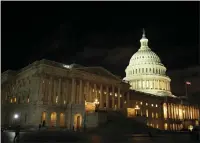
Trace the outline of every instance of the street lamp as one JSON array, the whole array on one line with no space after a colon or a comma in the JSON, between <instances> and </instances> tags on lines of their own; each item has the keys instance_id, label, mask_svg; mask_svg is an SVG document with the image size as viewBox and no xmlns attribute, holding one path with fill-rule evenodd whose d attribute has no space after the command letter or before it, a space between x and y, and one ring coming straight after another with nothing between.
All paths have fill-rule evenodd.
<instances>
[{"instance_id":1,"label":"street lamp","mask_svg":"<svg viewBox=\"0 0 200 143\"><path fill-rule=\"evenodd\" d=\"M18 119L19 117L19 115L18 114L14 114L14 119Z\"/></svg>"},{"instance_id":2,"label":"street lamp","mask_svg":"<svg viewBox=\"0 0 200 143\"><path fill-rule=\"evenodd\" d=\"M96 112L99 106L99 102L98 99L95 99L94 103L95 105L95 110Z\"/></svg>"},{"instance_id":3,"label":"street lamp","mask_svg":"<svg viewBox=\"0 0 200 143\"><path fill-rule=\"evenodd\" d=\"M14 114L13 116L14 120L14 124L18 124L17 123L19 116L18 114Z\"/></svg>"}]
</instances>

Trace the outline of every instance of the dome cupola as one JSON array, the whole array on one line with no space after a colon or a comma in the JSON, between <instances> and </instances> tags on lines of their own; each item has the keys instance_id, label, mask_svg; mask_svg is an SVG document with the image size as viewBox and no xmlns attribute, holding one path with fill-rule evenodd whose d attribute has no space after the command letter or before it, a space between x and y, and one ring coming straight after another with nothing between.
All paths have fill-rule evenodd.
<instances>
[{"instance_id":1,"label":"dome cupola","mask_svg":"<svg viewBox=\"0 0 200 143\"><path fill-rule=\"evenodd\" d=\"M131 57L129 64L126 69L125 72L126 72L126 76L124 80L129 82L131 86L131 89L139 91L148 93L162 96L163 95L171 95L170 88L170 78L166 76L166 67L162 64L160 59L156 53L155 53L149 48L148 43L148 39L147 39L145 34L145 30L143 28L143 33L140 42L141 43L140 47L136 53Z\"/></svg>"}]
</instances>

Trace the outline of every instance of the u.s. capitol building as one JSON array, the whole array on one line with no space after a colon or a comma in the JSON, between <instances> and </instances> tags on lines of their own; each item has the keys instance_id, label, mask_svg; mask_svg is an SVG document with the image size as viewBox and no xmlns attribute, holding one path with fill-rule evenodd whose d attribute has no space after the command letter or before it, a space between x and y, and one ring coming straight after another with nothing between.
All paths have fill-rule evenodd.
<instances>
[{"instance_id":1,"label":"u.s. capitol building","mask_svg":"<svg viewBox=\"0 0 200 143\"><path fill-rule=\"evenodd\" d=\"M75 129L92 128L107 122L107 115L111 112L118 111L125 113L126 118L133 118L137 122L140 117L145 119L143 123L154 128L158 128L164 130L180 130L183 128L190 128L199 124L200 111L198 105L191 105L187 100L183 100L173 95L170 89L170 79L166 74L166 67L162 64L160 59L148 46L148 40L145 35L144 32L141 41L141 46L137 52L132 57L125 71L126 72L126 76L123 80L102 67L85 67L77 64L67 65L43 59L44 60L36 61L18 71L13 71L9 70L3 73L1 77L1 102L2 106L1 119L1 125L14 125L19 124L24 127L35 126L42 124L50 128L61 127L69 129Z\"/></svg>"}]
</instances>

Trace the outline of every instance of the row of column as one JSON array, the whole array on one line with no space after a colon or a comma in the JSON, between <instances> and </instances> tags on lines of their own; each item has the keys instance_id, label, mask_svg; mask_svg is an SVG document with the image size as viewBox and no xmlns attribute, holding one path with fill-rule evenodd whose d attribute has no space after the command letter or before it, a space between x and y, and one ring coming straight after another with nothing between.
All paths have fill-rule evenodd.
<instances>
[{"instance_id":1,"label":"row of column","mask_svg":"<svg viewBox=\"0 0 200 143\"><path fill-rule=\"evenodd\" d=\"M139 69L130 70L128 73L129 75L140 74L147 73L150 74L148 73L159 74L165 74L165 71L161 69L151 68L145 68L147 69L143 68L139 68Z\"/></svg>"},{"instance_id":2,"label":"row of column","mask_svg":"<svg viewBox=\"0 0 200 143\"><path fill-rule=\"evenodd\" d=\"M85 99L88 102L94 102L96 98L97 99L98 99L100 106L100 108L102 108L106 105L107 108L112 107L114 109L115 105L119 108L123 102L124 101L122 92L119 87L109 86L104 86L101 84L99 85L88 81L86 82L80 79L76 79L74 78L62 81L61 79L55 79L51 78L49 79L42 79L40 83L40 87L39 91L40 99L43 103L48 104L52 103L55 104L64 104L68 103L81 104L85 103ZM115 103L116 97L117 99L117 103ZM129 101L126 98L125 101Z\"/></svg>"},{"instance_id":3,"label":"row of column","mask_svg":"<svg viewBox=\"0 0 200 143\"><path fill-rule=\"evenodd\" d=\"M41 79L40 84L39 92L40 98L39 96L40 101L44 101L42 102L46 104L51 104L51 103L55 104L61 102L62 100L64 104L64 100L65 102L66 100L64 95L66 94L66 89L64 89L68 87L68 82L62 82L61 84L61 79L53 79L52 77L49 79Z\"/></svg>"},{"instance_id":4,"label":"row of column","mask_svg":"<svg viewBox=\"0 0 200 143\"><path fill-rule=\"evenodd\" d=\"M191 106L180 105L172 104L166 104L166 102L163 106L164 116L165 120L166 118L177 119L199 119L200 115L199 116L200 112L199 109L195 107Z\"/></svg>"},{"instance_id":5,"label":"row of column","mask_svg":"<svg viewBox=\"0 0 200 143\"><path fill-rule=\"evenodd\" d=\"M170 83L168 81L156 80L135 80L137 81L133 81L132 80L131 85L133 88L134 89L158 89L170 91Z\"/></svg>"},{"instance_id":6,"label":"row of column","mask_svg":"<svg viewBox=\"0 0 200 143\"><path fill-rule=\"evenodd\" d=\"M117 107L118 108L120 108L124 100L124 96L122 95L121 94L120 88L118 87L117 86L117 91L115 91L116 88L113 86L103 86L102 84L98 85L94 83L90 83L88 80L84 85L82 80L78 80L72 79L72 103L77 103L79 104L85 102L83 101L90 102L94 102L96 98L99 102L99 107L102 108L105 106L107 108L115 108L115 104ZM115 103L115 99L117 98L117 103ZM79 90L78 91L76 89L77 86ZM129 98L129 95L127 95L127 98ZM76 90L77 91L77 93L79 94L76 94ZM111 96L111 100L110 99ZM111 103L109 102L111 101Z\"/></svg>"}]
</instances>

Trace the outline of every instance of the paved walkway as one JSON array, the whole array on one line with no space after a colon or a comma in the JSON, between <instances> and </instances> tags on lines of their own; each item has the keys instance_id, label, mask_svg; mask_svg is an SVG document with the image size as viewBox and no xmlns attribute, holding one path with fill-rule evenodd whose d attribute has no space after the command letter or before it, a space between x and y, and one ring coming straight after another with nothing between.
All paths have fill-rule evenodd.
<instances>
[{"instance_id":1,"label":"paved walkway","mask_svg":"<svg viewBox=\"0 0 200 143\"><path fill-rule=\"evenodd\" d=\"M63 131L37 131L35 132L21 132L20 135L20 143L42 143L47 142L54 143L58 142L61 143L65 143L69 142L71 143L75 142L88 143L134 143L132 142L141 143L189 143L196 142L191 140L190 135L184 134L175 134L177 135L171 134L158 135L156 136L150 137L146 134L142 134L124 135L104 135L92 134L79 133ZM15 132L4 132L1 137L2 137L2 143L13 143L14 133ZM200 141L195 141L199 143Z\"/></svg>"}]
</instances>

